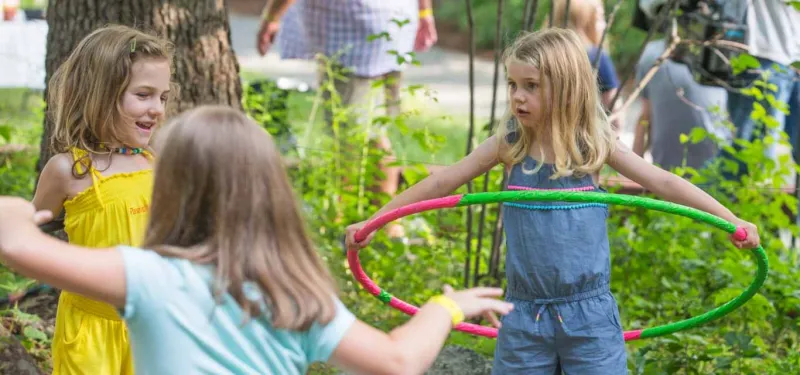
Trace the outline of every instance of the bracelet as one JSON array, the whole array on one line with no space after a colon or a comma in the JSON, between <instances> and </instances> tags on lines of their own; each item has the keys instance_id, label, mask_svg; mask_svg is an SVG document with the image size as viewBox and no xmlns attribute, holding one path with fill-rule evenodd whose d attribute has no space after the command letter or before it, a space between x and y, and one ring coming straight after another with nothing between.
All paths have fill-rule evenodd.
<instances>
[{"instance_id":1,"label":"bracelet","mask_svg":"<svg viewBox=\"0 0 800 375\"><path fill-rule=\"evenodd\" d=\"M425 9L421 9L419 12L419 18L425 18L433 16L433 11L431 8L427 8Z\"/></svg>"},{"instance_id":2,"label":"bracelet","mask_svg":"<svg viewBox=\"0 0 800 375\"><path fill-rule=\"evenodd\" d=\"M429 302L441 305L443 307L449 311L452 317L452 321L453 327L464 321L464 316L463 312L456 302L450 298L443 295L438 295L431 298Z\"/></svg>"}]
</instances>

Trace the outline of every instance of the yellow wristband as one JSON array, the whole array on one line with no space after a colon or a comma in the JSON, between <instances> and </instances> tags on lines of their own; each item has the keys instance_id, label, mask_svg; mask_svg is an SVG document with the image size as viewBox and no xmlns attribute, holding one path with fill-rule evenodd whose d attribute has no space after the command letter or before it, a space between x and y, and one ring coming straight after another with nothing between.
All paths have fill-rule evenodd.
<instances>
[{"instance_id":1,"label":"yellow wristband","mask_svg":"<svg viewBox=\"0 0 800 375\"><path fill-rule=\"evenodd\" d=\"M452 322L453 326L454 326L464 321L464 316L463 312L456 302L450 298L443 295L438 295L433 297L428 301L430 302L438 304L442 306L449 311L452 317Z\"/></svg>"},{"instance_id":2,"label":"yellow wristband","mask_svg":"<svg viewBox=\"0 0 800 375\"><path fill-rule=\"evenodd\" d=\"M424 18L433 16L433 12L431 8L427 8L425 9L421 9L419 12L419 18Z\"/></svg>"}]
</instances>

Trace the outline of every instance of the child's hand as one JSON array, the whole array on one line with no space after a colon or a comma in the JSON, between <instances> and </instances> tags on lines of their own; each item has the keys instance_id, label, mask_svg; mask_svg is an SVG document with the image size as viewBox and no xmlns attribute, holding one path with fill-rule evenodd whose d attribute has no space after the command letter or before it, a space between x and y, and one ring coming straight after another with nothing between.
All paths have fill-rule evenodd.
<instances>
[{"instance_id":1,"label":"child's hand","mask_svg":"<svg viewBox=\"0 0 800 375\"><path fill-rule=\"evenodd\" d=\"M736 240L732 234L731 238L731 242L739 249L746 248L757 248L760 244L760 239L757 228L754 224L738 219L732 222L739 228L743 228L746 232L747 236L744 240Z\"/></svg>"},{"instance_id":2,"label":"child's hand","mask_svg":"<svg viewBox=\"0 0 800 375\"><path fill-rule=\"evenodd\" d=\"M495 314L505 315L509 313L513 310L513 304L496 298L503 295L503 290L500 288L478 287L459 291L455 291L448 284L444 288L444 294L458 304L464 314L464 318L469 318L482 315L488 319L494 326L499 328L500 323Z\"/></svg>"},{"instance_id":3,"label":"child's hand","mask_svg":"<svg viewBox=\"0 0 800 375\"><path fill-rule=\"evenodd\" d=\"M37 225L38 225L48 222L52 219L52 212L45 210L37 212L34 205L28 201L18 197L0 196L0 212L4 212L0 219L0 223L15 221L25 221L32 220Z\"/></svg>"},{"instance_id":4,"label":"child's hand","mask_svg":"<svg viewBox=\"0 0 800 375\"><path fill-rule=\"evenodd\" d=\"M13 235L17 228L21 225L29 224L37 225L45 223L52 219L52 213L49 211L41 211L37 212L33 204L21 198L15 197L6 197L4 196L0 198L0 212L3 212L0 216L0 239L4 239Z\"/></svg>"},{"instance_id":5,"label":"child's hand","mask_svg":"<svg viewBox=\"0 0 800 375\"><path fill-rule=\"evenodd\" d=\"M266 55L270 48L271 48L275 41L276 36L280 28L280 22L272 22L262 21L260 28L257 35L257 48L260 55L262 56Z\"/></svg>"},{"instance_id":6,"label":"child's hand","mask_svg":"<svg viewBox=\"0 0 800 375\"><path fill-rule=\"evenodd\" d=\"M355 235L359 230L365 226L366 220L358 223L352 224L346 228L346 234L345 245L348 250L357 250L362 248L368 245L371 241L374 236L375 232L371 233L367 238L360 242L355 241Z\"/></svg>"}]
</instances>

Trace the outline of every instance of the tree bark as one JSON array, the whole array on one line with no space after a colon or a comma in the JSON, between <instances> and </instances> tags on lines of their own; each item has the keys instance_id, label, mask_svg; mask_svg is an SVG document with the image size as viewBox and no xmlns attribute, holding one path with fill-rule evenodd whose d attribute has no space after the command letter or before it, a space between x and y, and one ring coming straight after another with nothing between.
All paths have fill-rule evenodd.
<instances>
[{"instance_id":1,"label":"tree bark","mask_svg":"<svg viewBox=\"0 0 800 375\"><path fill-rule=\"evenodd\" d=\"M169 39L175 45L175 55L173 79L180 86L179 95L169 109L167 117L201 104L221 104L241 108L242 87L239 78L239 66L232 48L227 8L224 0L49 0L47 11L48 32L46 51L46 81L67 57L80 40L96 29L108 24L121 24L154 31ZM49 145L53 126L49 119L45 119L37 172L40 172L51 156Z\"/></svg>"}]
</instances>

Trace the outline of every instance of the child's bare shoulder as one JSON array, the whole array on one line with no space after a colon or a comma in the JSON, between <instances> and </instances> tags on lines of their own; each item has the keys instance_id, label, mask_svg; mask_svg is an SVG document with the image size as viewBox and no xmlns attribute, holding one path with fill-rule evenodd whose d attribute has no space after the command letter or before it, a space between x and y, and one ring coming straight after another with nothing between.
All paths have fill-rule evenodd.
<instances>
[{"instance_id":1,"label":"child's bare shoulder","mask_svg":"<svg viewBox=\"0 0 800 375\"><path fill-rule=\"evenodd\" d=\"M74 159L70 153L60 153L51 157L46 164L42 172L42 178L49 178L64 181L68 181L74 179L72 172L74 165Z\"/></svg>"}]
</instances>

